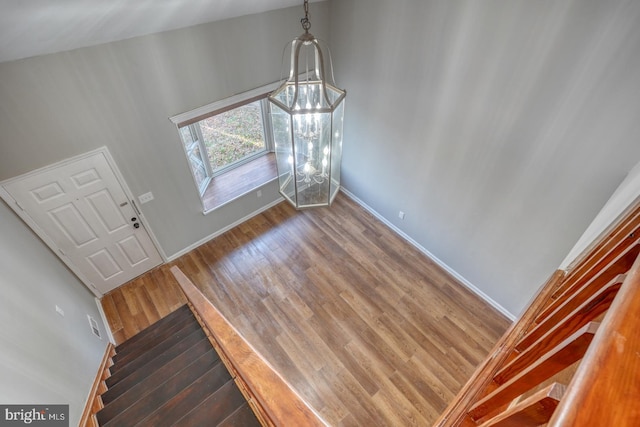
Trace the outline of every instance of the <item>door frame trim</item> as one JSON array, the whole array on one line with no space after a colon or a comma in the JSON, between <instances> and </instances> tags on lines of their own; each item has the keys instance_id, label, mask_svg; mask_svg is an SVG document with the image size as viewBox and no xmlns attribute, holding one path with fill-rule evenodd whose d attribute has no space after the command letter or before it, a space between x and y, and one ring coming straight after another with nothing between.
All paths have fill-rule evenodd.
<instances>
[{"instance_id":1,"label":"door frame trim","mask_svg":"<svg viewBox=\"0 0 640 427\"><path fill-rule=\"evenodd\" d=\"M158 251L163 263L167 263L168 259L158 241L140 207L135 203L135 199L107 147L104 146L97 149L78 155L63 160L28 172L2 181L0 181L0 196L7 204L36 234L53 252L97 298L102 298L103 294L85 277L68 257L62 253L60 249L55 243L37 224L31 217L17 202L5 188L5 186L16 181L78 161L99 154L103 155L114 174L119 184L139 215L154 247Z\"/></svg>"}]
</instances>

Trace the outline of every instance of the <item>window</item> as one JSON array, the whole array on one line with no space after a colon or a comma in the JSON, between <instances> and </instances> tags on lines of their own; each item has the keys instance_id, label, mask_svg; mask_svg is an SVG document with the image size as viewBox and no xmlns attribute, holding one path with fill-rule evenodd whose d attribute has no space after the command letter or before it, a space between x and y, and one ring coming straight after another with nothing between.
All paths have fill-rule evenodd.
<instances>
[{"instance_id":1,"label":"window","mask_svg":"<svg viewBox=\"0 0 640 427\"><path fill-rule=\"evenodd\" d=\"M203 155L206 151L204 144L203 137L199 126L193 125L188 125L180 129L180 135L184 144L185 152L191 168L196 184L201 195L204 193L212 175L211 165L205 160L205 156Z\"/></svg>"},{"instance_id":2,"label":"window","mask_svg":"<svg viewBox=\"0 0 640 427\"><path fill-rule=\"evenodd\" d=\"M270 132L267 95L273 88L267 86L170 118L177 126L187 160L206 213L276 178L275 163L272 138Z\"/></svg>"}]
</instances>

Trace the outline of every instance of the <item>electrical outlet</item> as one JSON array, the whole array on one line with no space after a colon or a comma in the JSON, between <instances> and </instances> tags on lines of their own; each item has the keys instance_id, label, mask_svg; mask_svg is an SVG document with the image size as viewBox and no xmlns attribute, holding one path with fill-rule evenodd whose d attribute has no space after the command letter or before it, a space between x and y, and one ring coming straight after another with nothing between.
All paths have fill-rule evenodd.
<instances>
[{"instance_id":1,"label":"electrical outlet","mask_svg":"<svg viewBox=\"0 0 640 427\"><path fill-rule=\"evenodd\" d=\"M63 309L57 305L55 307L56 311L60 316L64 317L65 314Z\"/></svg>"},{"instance_id":2,"label":"electrical outlet","mask_svg":"<svg viewBox=\"0 0 640 427\"><path fill-rule=\"evenodd\" d=\"M151 191L146 193L138 196L138 198L140 203L143 204L150 202L150 201L154 200L154 197Z\"/></svg>"},{"instance_id":3,"label":"electrical outlet","mask_svg":"<svg viewBox=\"0 0 640 427\"><path fill-rule=\"evenodd\" d=\"M405 213L403 211L399 211L398 217L402 220L404 220L405 217Z\"/></svg>"}]
</instances>

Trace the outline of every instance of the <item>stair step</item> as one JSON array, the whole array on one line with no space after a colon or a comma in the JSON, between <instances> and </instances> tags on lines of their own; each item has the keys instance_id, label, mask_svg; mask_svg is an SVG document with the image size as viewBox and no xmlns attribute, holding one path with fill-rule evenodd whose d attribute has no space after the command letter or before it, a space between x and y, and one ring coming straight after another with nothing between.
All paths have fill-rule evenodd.
<instances>
[{"instance_id":1,"label":"stair step","mask_svg":"<svg viewBox=\"0 0 640 427\"><path fill-rule=\"evenodd\" d=\"M101 396L104 403L106 404L112 401L119 396L138 383L153 375L166 364L171 362L182 354L197 346L211 346L204 333L200 333L195 331L167 351L159 355L144 366L119 381L115 384L110 384L109 378L105 381L109 389Z\"/></svg>"},{"instance_id":2,"label":"stair step","mask_svg":"<svg viewBox=\"0 0 640 427\"><path fill-rule=\"evenodd\" d=\"M191 319L186 318L177 324L166 328L166 333L156 337L152 340L146 341L144 346L113 361L114 365L110 369L112 375L129 365L131 363L136 361L141 357L148 357L149 353L156 353L163 349L171 346L171 340L179 339L180 336L199 328L200 326L193 317Z\"/></svg>"},{"instance_id":3,"label":"stair step","mask_svg":"<svg viewBox=\"0 0 640 427\"><path fill-rule=\"evenodd\" d=\"M169 401L189 387L196 381L200 381L203 378L208 378L212 375L211 372L215 372L220 376L229 375L224 366L218 358L210 353L206 353L188 367L190 368L182 370L179 375L175 375L168 379L160 385L130 406L124 411L109 420L103 420L99 411L97 415L101 426L131 426L136 424L148 417L162 407Z\"/></svg>"},{"instance_id":4,"label":"stair step","mask_svg":"<svg viewBox=\"0 0 640 427\"><path fill-rule=\"evenodd\" d=\"M185 414L189 412L196 407L211 394L215 392L226 383L232 380L230 375L222 363L219 363L179 393L169 400L143 420L142 424L157 427L171 426Z\"/></svg>"},{"instance_id":5,"label":"stair step","mask_svg":"<svg viewBox=\"0 0 640 427\"><path fill-rule=\"evenodd\" d=\"M112 374L116 370L125 366L129 363L165 341L172 338L183 329L188 327L192 327L197 323L192 314L188 313L188 314L180 316L173 324L167 324L158 327L159 332L140 342L140 345L124 353L116 354L113 358L114 366L112 370Z\"/></svg>"},{"instance_id":6,"label":"stair step","mask_svg":"<svg viewBox=\"0 0 640 427\"><path fill-rule=\"evenodd\" d=\"M199 329L184 337L173 346L160 354L155 354L151 353L152 358L145 364L127 375L127 371L121 371L117 374L106 379L105 382L109 390L107 393L114 389L120 389L130 387L142 378L144 378L148 376L177 356L203 339L206 340L206 336L203 331Z\"/></svg>"},{"instance_id":7,"label":"stair step","mask_svg":"<svg viewBox=\"0 0 640 427\"><path fill-rule=\"evenodd\" d=\"M187 305L185 305L141 332L116 348L118 354L113 358L114 364L110 369L112 375L105 380L108 390L101 395L105 407L96 414L100 426L188 426L259 427L259 422Z\"/></svg>"},{"instance_id":8,"label":"stair step","mask_svg":"<svg viewBox=\"0 0 640 427\"><path fill-rule=\"evenodd\" d=\"M214 359L218 359L218 355L206 339L201 341L198 345L190 348L175 358L147 377L138 382L130 388L122 391L118 396L111 396L108 402L103 399L105 406L101 411L103 419L107 420L112 418L132 405L137 401L155 389L170 378L176 375L180 375L184 369L191 369L190 365L207 353L211 353L211 355Z\"/></svg>"},{"instance_id":9,"label":"stair step","mask_svg":"<svg viewBox=\"0 0 640 427\"><path fill-rule=\"evenodd\" d=\"M149 326L116 347L116 355L123 353L125 354L140 345L143 345L146 340L151 338L156 334L162 331L165 326L175 323L181 316L190 315L192 316L191 311L188 306L185 304L160 320Z\"/></svg>"},{"instance_id":10,"label":"stair step","mask_svg":"<svg viewBox=\"0 0 640 427\"><path fill-rule=\"evenodd\" d=\"M188 317L181 317L178 323L174 324L167 324L158 327L160 332L152 337L149 337L140 343L140 347L131 350L124 354L120 353L120 356L113 359L115 365L111 367L112 373L127 365L130 361L135 360L136 356L147 353L152 348L164 342L173 338L185 328L194 327L199 326L192 314Z\"/></svg>"},{"instance_id":11,"label":"stair step","mask_svg":"<svg viewBox=\"0 0 640 427\"><path fill-rule=\"evenodd\" d=\"M246 402L243 396L235 384L233 380L230 380L209 396L196 407L177 422L174 426L201 426L206 425L211 426L215 426L232 416ZM235 424L239 426L251 426L251 424ZM250 411L252 416L254 414Z\"/></svg>"},{"instance_id":12,"label":"stair step","mask_svg":"<svg viewBox=\"0 0 640 427\"><path fill-rule=\"evenodd\" d=\"M261 427L261 425L254 413L247 402L245 401L238 409L228 417L217 425L217 427ZM194 423L194 427L197 425ZM204 423L199 425L205 425Z\"/></svg>"},{"instance_id":13,"label":"stair step","mask_svg":"<svg viewBox=\"0 0 640 427\"><path fill-rule=\"evenodd\" d=\"M148 349L148 351L131 361L122 366L115 365L111 367L111 375L106 381L107 386L111 387L137 370L141 368L159 355L173 348L181 340L195 332L205 335L197 322L194 321L173 334L173 335L155 346Z\"/></svg>"}]
</instances>

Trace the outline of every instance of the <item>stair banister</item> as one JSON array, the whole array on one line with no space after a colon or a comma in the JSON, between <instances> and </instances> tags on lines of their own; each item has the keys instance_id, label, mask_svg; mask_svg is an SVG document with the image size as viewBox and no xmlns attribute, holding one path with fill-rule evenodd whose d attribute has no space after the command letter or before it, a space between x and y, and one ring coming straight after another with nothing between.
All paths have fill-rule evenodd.
<instances>
[{"instance_id":1,"label":"stair banister","mask_svg":"<svg viewBox=\"0 0 640 427\"><path fill-rule=\"evenodd\" d=\"M601 324L600 328L567 389L565 394L548 425L551 426L605 426L628 427L640 426L640 257L638 257L623 283L618 295Z\"/></svg>"}]
</instances>

